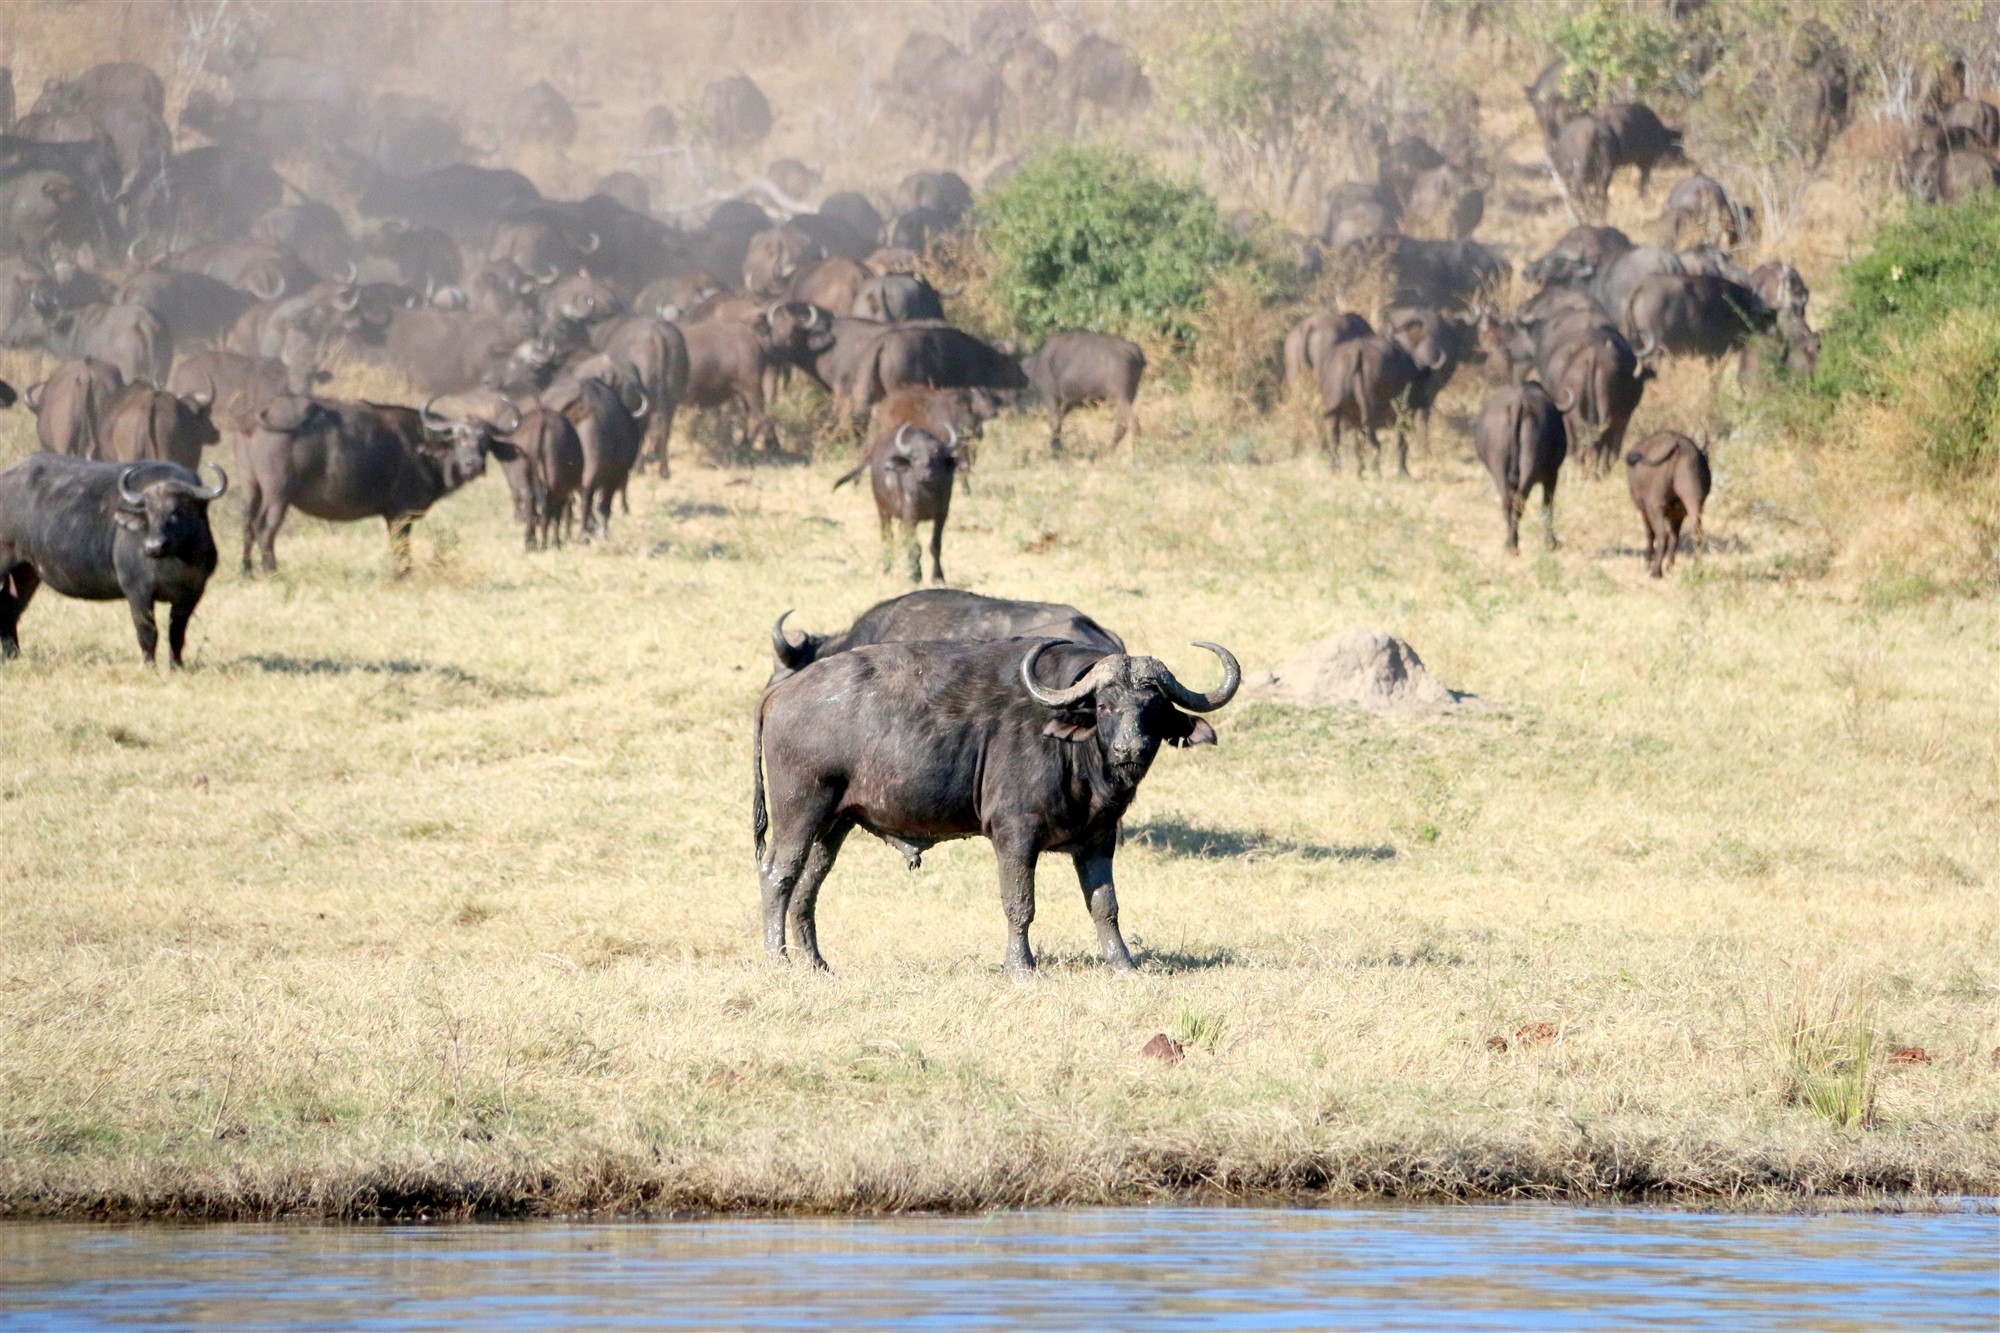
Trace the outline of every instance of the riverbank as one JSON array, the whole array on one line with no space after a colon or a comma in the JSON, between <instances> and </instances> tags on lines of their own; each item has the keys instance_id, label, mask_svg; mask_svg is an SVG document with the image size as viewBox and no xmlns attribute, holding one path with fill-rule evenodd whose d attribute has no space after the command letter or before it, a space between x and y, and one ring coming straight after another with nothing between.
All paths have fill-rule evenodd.
<instances>
[{"instance_id":1,"label":"riverbank","mask_svg":"<svg viewBox=\"0 0 2000 1333\"><path fill-rule=\"evenodd\" d=\"M976 590L1070 600L1202 682L1211 668L1189 639L1224 641L1254 670L1327 633L1365 625L1405 637L1468 706L1410 719L1237 702L1216 715L1218 748L1163 752L1132 813L1117 867L1138 978L1104 973L1065 862L1045 865L1035 935L1047 972L1029 985L1001 975L1002 920L985 843L941 846L915 875L873 839L851 839L820 903L830 978L763 964L747 820L749 721L777 612L824 631L902 586L879 575L867 497L827 491L835 464L647 478L608 545L524 557L496 479L449 500L420 526L414 577L387 582L380 526L288 523L276 579L216 578L176 678L141 670L122 609L41 597L27 613L0 729L0 1214L93 1217L352 1218L724 1209L957 1209L1283 1194L1326 1200L1528 1198L1766 1207L2000 1193L1999 643L1990 602L1843 585L1826 575L1772 456L1720 441L1709 555L1648 582L1623 481L1564 483L1560 552L1504 557L1490 485L1447 431L1415 483L1360 481L1294 462L1037 460L1032 425L993 438L946 537L946 570ZM1140 1054L1156 1032L1185 1044L1178 1063ZM225 548L239 531L235 498L218 507Z\"/></svg>"}]
</instances>

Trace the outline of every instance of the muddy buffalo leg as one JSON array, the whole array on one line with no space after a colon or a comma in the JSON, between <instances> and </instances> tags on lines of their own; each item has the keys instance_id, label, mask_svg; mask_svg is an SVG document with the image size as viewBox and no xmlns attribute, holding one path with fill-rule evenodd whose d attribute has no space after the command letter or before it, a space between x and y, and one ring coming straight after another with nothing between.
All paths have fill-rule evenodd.
<instances>
[{"instance_id":1,"label":"muddy buffalo leg","mask_svg":"<svg viewBox=\"0 0 2000 1333\"><path fill-rule=\"evenodd\" d=\"M1081 890L1096 931L1100 948L1107 962L1116 970L1132 970L1134 965L1118 926L1118 910L1113 877L1113 850L1116 842L1107 842L1096 847L1075 853L1073 858Z\"/></svg>"},{"instance_id":2,"label":"muddy buffalo leg","mask_svg":"<svg viewBox=\"0 0 2000 1333\"><path fill-rule=\"evenodd\" d=\"M15 564L9 569L0 564L0 657L12 658L19 655L17 628L19 618L39 586L39 575L33 567L26 564Z\"/></svg>"},{"instance_id":3,"label":"muddy buffalo leg","mask_svg":"<svg viewBox=\"0 0 2000 1333\"><path fill-rule=\"evenodd\" d=\"M816 926L816 900L819 889L835 860L849 828L847 824L837 824L822 832L811 844L802 868L790 893L786 916L793 951L801 955L817 970L830 970L817 945Z\"/></svg>"},{"instance_id":4,"label":"muddy buffalo leg","mask_svg":"<svg viewBox=\"0 0 2000 1333\"><path fill-rule=\"evenodd\" d=\"M158 635L151 592L128 593L127 599L139 646L145 659L149 665L156 661Z\"/></svg>"},{"instance_id":5,"label":"muddy buffalo leg","mask_svg":"<svg viewBox=\"0 0 2000 1333\"><path fill-rule=\"evenodd\" d=\"M1035 914L1035 865L1037 853L1031 838L1010 831L996 830L989 834L997 857L1003 911L1007 920L1008 936L1005 966L1014 972L1033 972L1036 966L1029 942L1028 931Z\"/></svg>"},{"instance_id":6,"label":"muddy buffalo leg","mask_svg":"<svg viewBox=\"0 0 2000 1333\"><path fill-rule=\"evenodd\" d=\"M179 668L183 663L183 654L188 626L192 615L199 601L199 597L176 600L170 606L168 637L171 665Z\"/></svg>"}]
</instances>

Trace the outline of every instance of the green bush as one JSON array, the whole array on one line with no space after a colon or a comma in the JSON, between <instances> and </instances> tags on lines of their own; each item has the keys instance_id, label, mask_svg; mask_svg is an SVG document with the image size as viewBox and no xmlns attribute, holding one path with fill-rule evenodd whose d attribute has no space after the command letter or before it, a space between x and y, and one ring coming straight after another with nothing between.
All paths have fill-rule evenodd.
<instances>
[{"instance_id":1,"label":"green bush","mask_svg":"<svg viewBox=\"0 0 2000 1333\"><path fill-rule=\"evenodd\" d=\"M1199 337L1199 315L1210 284L1220 270L1245 256L1248 248L1223 225L1214 200L1195 183L1171 180L1153 171L1139 156L1109 147L1079 145L1048 150L1031 159L981 205L981 237L994 298L1015 329L1032 338L1063 328L1084 328L1189 348Z\"/></svg>"}]
</instances>

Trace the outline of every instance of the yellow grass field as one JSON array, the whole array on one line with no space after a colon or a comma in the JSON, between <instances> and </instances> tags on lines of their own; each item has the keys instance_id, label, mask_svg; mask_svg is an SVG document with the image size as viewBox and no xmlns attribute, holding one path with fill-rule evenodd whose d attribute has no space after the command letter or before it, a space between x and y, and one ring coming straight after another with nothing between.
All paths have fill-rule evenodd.
<instances>
[{"instance_id":1,"label":"yellow grass field","mask_svg":"<svg viewBox=\"0 0 2000 1333\"><path fill-rule=\"evenodd\" d=\"M1189 639L1219 638L1255 670L1320 634L1365 625L1404 635L1469 705L1427 720L1235 703L1218 714L1219 748L1163 752L1130 817L1119 868L1137 978L1105 971L1064 859L1047 864L1035 936L1047 970L1027 985L1006 977L992 857L982 841L943 846L912 876L886 846L852 839L821 900L830 977L763 961L748 824L749 724L778 610L825 630L902 585L880 575L867 498L827 488L834 464L647 478L608 544L524 556L497 477L449 499L418 529L416 574L391 581L380 526L288 525L276 579L236 575L234 499L216 506L225 558L177 676L142 669L121 607L39 598L25 618L0 730L0 1209L17 1213L362 1215L693 1207L906 1208L1147 1199L1185 1191L1653 1199L1763 1205L2000 1189L2000 818L1996 619L1986 601L1889 601L1786 575L1795 521L1748 490L1756 459L1719 443L1713 551L1659 585L1646 581L1622 480L1568 486L1557 553L1504 557L1491 487L1454 438L1405 482L1330 477L1318 462L1111 461L1046 462L1026 425L993 433L946 542L947 571L973 589L1073 600L1201 682L1212 669ZM1139 1057L1157 1031L1189 1041L1178 1066ZM1852 1126L1806 1104L1847 1079Z\"/></svg>"},{"instance_id":2,"label":"yellow grass field","mask_svg":"<svg viewBox=\"0 0 2000 1333\"><path fill-rule=\"evenodd\" d=\"M944 545L952 581L985 592L1074 602L1205 687L1213 638L1258 671L1318 637L1363 626L1406 638L1464 706L1420 719L1237 702L1214 715L1219 747L1162 753L1127 822L1119 896L1138 975L1105 970L1065 857L1044 867L1033 982L1007 977L993 856L982 841L940 846L916 875L873 839L851 838L819 902L830 977L765 962L749 825L750 726L777 613L824 632L906 585L882 574L868 495L828 489L848 458L829 446L809 466L705 467L681 430L672 480L640 479L608 542L525 555L497 473L445 501L417 527L415 573L392 579L381 526L288 521L276 577L239 576L240 496L215 506L224 562L194 623L185 672L144 670L123 607L39 596L22 621L23 657L0 665L0 1215L362 1218L690 1209L955 1209L1196 1197L1569 1198L1737 1207L1913 1207L1939 1195L2000 1193L2000 611L1976 587L1973 527L1875 452L1813 449L1753 420L1698 367L1649 387L1631 438L1666 426L1715 436L1709 550L1652 583L1623 479L1563 478L1556 553L1503 554L1497 500L1465 437L1479 386L1463 372L1410 482L1329 474L1293 410L1262 419L1149 380L1132 455L1095 457L1103 416L1074 421L1069 455L1052 463L1035 420L992 427ZM591 104L570 157L530 165L543 188L574 192L616 166L647 104L685 105L706 77L752 72L780 111L770 145L880 193L923 156L868 91L911 26L963 34L965 6L571 6L319 6L310 49L396 50L380 81L493 108L503 90L546 75ZM1482 232L1519 264L1564 232L1517 87L1540 55L1456 30L1399 36L1395 57L1478 87L1501 182ZM46 77L113 55L155 60L183 93L178 5L36 5L0 15L23 105ZM1836 272L1884 213L1893 130L1861 120L1835 148L1796 229L1767 243L1806 272L1821 323ZM1120 133L1178 169L1194 155L1159 107ZM1621 179L1610 219L1645 240L1669 176L1643 201ZM1070 7L1149 50L1148 6ZM34 448L32 417L0 413L0 466ZM1186 1043L1179 1064L1139 1055L1161 1031ZM335 390L405 397L401 385L345 376ZM24 384L46 363L8 353L0 375Z\"/></svg>"}]
</instances>

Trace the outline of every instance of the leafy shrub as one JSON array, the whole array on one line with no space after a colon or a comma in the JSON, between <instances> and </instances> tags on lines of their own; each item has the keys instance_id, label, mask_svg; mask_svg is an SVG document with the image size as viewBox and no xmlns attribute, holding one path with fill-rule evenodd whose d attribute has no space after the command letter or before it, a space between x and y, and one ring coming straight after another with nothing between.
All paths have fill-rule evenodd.
<instances>
[{"instance_id":1,"label":"leafy shrub","mask_svg":"<svg viewBox=\"0 0 2000 1333\"><path fill-rule=\"evenodd\" d=\"M1225 228L1214 200L1195 183L1171 180L1155 172L1137 155L1105 146L1078 145L1056 148L1037 155L983 202L980 237L987 251L988 281L996 302L1014 328L1033 338L1063 328L1084 328L1189 348L1199 339L1198 315L1216 272L1246 255L1246 247Z\"/></svg>"},{"instance_id":2,"label":"leafy shrub","mask_svg":"<svg viewBox=\"0 0 2000 1333\"><path fill-rule=\"evenodd\" d=\"M1565 59L1564 93L1584 102L1642 98L1685 88L1679 75L1695 56L1682 33L1651 12L1620 0L1594 0L1557 21L1547 38Z\"/></svg>"}]
</instances>

